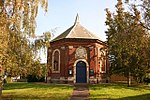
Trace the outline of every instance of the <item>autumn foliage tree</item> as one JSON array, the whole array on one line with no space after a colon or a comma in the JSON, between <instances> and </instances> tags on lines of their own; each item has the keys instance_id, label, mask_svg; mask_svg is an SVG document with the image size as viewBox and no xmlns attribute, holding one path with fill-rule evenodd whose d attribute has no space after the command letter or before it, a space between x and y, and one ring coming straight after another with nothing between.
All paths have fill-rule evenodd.
<instances>
[{"instance_id":1,"label":"autumn foliage tree","mask_svg":"<svg viewBox=\"0 0 150 100\"><path fill-rule=\"evenodd\" d=\"M125 11L123 7L123 3L122 0L118 0L118 2L116 6L116 11L113 15L108 9L106 9L107 15L106 22L105 22L108 27L107 31L106 31L108 47L109 47L109 55L111 63L111 71L114 73L120 74L126 76L128 79L128 86L132 85L131 84L131 77L133 77L136 81L141 82L146 73L147 68L148 70L148 66L145 62L147 55L145 55L144 50L148 44L147 43L147 37L145 29L142 26L140 22L141 16L140 17L140 13L135 7L133 10L134 12L132 13Z\"/></svg>"},{"instance_id":2,"label":"autumn foliage tree","mask_svg":"<svg viewBox=\"0 0 150 100\"><path fill-rule=\"evenodd\" d=\"M41 68L39 59L34 59L36 58L33 52L34 50L33 45L32 47L30 39L34 37L35 35L36 22L35 19L38 13L38 9L40 5L47 12L48 2L47 0L0 0L0 66L1 64L6 73L4 74L8 74L12 76L21 76L25 77L29 74L35 73L35 68L37 68L36 73L37 75L41 75L43 71L39 70Z\"/></svg>"}]
</instances>

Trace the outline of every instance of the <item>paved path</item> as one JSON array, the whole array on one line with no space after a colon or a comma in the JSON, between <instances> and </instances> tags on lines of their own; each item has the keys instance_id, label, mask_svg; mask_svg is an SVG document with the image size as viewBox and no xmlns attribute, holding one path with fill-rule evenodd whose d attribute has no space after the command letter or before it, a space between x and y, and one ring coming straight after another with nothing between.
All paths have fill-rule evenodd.
<instances>
[{"instance_id":1,"label":"paved path","mask_svg":"<svg viewBox=\"0 0 150 100\"><path fill-rule=\"evenodd\" d=\"M86 84L76 84L71 97L70 96L70 100L89 100L89 92L88 85Z\"/></svg>"}]
</instances>

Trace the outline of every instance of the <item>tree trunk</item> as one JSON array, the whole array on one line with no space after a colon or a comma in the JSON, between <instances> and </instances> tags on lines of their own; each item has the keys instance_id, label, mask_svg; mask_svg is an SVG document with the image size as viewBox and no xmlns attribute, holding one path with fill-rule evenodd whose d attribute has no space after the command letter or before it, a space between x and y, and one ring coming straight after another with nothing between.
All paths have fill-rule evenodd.
<instances>
[{"instance_id":1,"label":"tree trunk","mask_svg":"<svg viewBox=\"0 0 150 100\"><path fill-rule=\"evenodd\" d=\"M128 87L131 86L131 72L129 72L128 75Z\"/></svg>"},{"instance_id":2,"label":"tree trunk","mask_svg":"<svg viewBox=\"0 0 150 100\"><path fill-rule=\"evenodd\" d=\"M0 88L0 100L2 99L2 85Z\"/></svg>"},{"instance_id":3,"label":"tree trunk","mask_svg":"<svg viewBox=\"0 0 150 100\"><path fill-rule=\"evenodd\" d=\"M3 85L3 81L0 80L0 100L2 99L2 91Z\"/></svg>"}]
</instances>

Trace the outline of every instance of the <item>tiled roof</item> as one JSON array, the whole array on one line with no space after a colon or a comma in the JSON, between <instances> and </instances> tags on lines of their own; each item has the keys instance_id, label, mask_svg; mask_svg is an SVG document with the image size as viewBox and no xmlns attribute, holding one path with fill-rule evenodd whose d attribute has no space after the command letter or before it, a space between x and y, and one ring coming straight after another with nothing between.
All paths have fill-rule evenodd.
<instances>
[{"instance_id":1,"label":"tiled roof","mask_svg":"<svg viewBox=\"0 0 150 100\"><path fill-rule=\"evenodd\" d=\"M99 38L90 32L85 28L81 25L80 25L79 21L79 17L77 14L76 19L74 25L72 26L64 32L52 40L51 42L66 38L72 38L87 39L96 39L101 40Z\"/></svg>"}]
</instances>

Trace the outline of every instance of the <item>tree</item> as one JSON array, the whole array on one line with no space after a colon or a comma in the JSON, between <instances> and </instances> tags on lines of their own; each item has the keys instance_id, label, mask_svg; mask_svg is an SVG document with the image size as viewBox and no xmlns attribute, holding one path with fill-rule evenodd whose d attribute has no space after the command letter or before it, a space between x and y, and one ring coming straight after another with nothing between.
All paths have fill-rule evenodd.
<instances>
[{"instance_id":1,"label":"tree","mask_svg":"<svg viewBox=\"0 0 150 100\"><path fill-rule=\"evenodd\" d=\"M27 64L31 64L28 62L24 62L30 59L31 63L32 62L33 58L32 57L32 49L29 44L30 44L29 38L33 36L34 36L36 24L35 19L37 15L38 11L39 3L47 12L47 8L48 4L47 0L34 0L36 1L30 0L26 1L22 0L1 0L0 3L0 10L1 8L0 17L0 27L1 29L0 34L1 38L0 42L1 42L0 50L3 51L0 55L1 55L0 58L1 64L6 67L11 67L10 66L14 68L16 66L22 66L22 62L24 65L25 66L27 66ZM6 69L8 68L4 68Z\"/></svg>"},{"instance_id":2,"label":"tree","mask_svg":"<svg viewBox=\"0 0 150 100\"><path fill-rule=\"evenodd\" d=\"M117 13L113 14L107 9L106 10L107 14L106 25L108 26L108 30L106 31L108 47L109 49L109 53L111 61L111 68L114 73L118 73L123 75L127 77L128 79L128 86L132 85L131 84L131 76L135 78L138 81L142 79L145 74L145 69L147 69L147 67L144 63L145 56L142 53L146 43L147 43L145 39L146 33L144 29L140 24L139 22L141 17L140 18L140 14L136 8L134 8L134 12L133 13L127 12L124 11L122 0L118 0L118 2L116 6L116 12Z\"/></svg>"},{"instance_id":3,"label":"tree","mask_svg":"<svg viewBox=\"0 0 150 100\"><path fill-rule=\"evenodd\" d=\"M126 3L130 5L128 6L132 8L130 10L131 12L135 10L132 9L139 9L140 14L141 16L141 20L139 21L141 26L145 29L146 32L145 39L147 42L145 45L144 50L143 48L143 53L145 58L144 61L147 67L148 65L149 69L148 71L147 69L147 74L150 74L150 57L149 59L150 53L150 49L149 51L150 43L149 45L150 37L150 0L126 0ZM132 2L132 1L137 1L133 3ZM150 79L150 76L149 77Z\"/></svg>"},{"instance_id":4,"label":"tree","mask_svg":"<svg viewBox=\"0 0 150 100\"><path fill-rule=\"evenodd\" d=\"M39 65L40 64L39 60L34 58L33 53L33 49L31 45L30 44L29 38L33 37L35 34L36 21L35 20L36 17L38 12L39 4L47 11L48 1L46 0L0 0L0 65L2 65L5 71L13 76L15 76L20 75L25 76L31 72L31 71L34 72L34 70L29 70L34 67L31 66L36 65L37 67L35 68L40 68Z\"/></svg>"},{"instance_id":5,"label":"tree","mask_svg":"<svg viewBox=\"0 0 150 100\"><path fill-rule=\"evenodd\" d=\"M41 51L45 54L47 53L47 49L50 45L49 41L50 43L51 33L52 32L44 32L43 35L39 36L36 36L35 35L34 40L31 44L31 45L33 49L33 55L35 55L35 59L38 58L40 58L40 55L39 55ZM41 77L46 77L47 73L47 66L46 65L48 64L43 64L41 65L40 63L40 67L38 70L37 67L35 68L32 67L31 70L32 68L34 72L30 73L29 76L34 76L39 77L43 76ZM35 66L37 64L36 62Z\"/></svg>"},{"instance_id":6,"label":"tree","mask_svg":"<svg viewBox=\"0 0 150 100\"><path fill-rule=\"evenodd\" d=\"M42 49L44 49L45 52L50 45L49 41L50 43L51 33L52 32L46 31L48 32L44 32L43 35L34 37L35 39L35 40L32 45L32 46L34 49L35 55L37 52L38 51Z\"/></svg>"},{"instance_id":7,"label":"tree","mask_svg":"<svg viewBox=\"0 0 150 100\"><path fill-rule=\"evenodd\" d=\"M140 11L142 18L140 21L141 25L147 30L150 30L150 0L138 0L134 0L135 1L137 2L135 3L136 2L133 3L131 2L132 0L125 0L128 5L129 3L129 7L130 5L132 9L131 10L135 8L133 7L135 7L140 10Z\"/></svg>"},{"instance_id":8,"label":"tree","mask_svg":"<svg viewBox=\"0 0 150 100\"><path fill-rule=\"evenodd\" d=\"M146 57L144 61L147 66L149 66L150 69L150 57L149 59L150 53L150 49L149 51L150 43L149 45L150 37L150 0L135 0L133 1L138 1L135 3L130 2L133 0L127 0L125 1L127 1L127 5L128 3L130 8L131 6L130 12L131 10L131 13L134 8L139 9L139 10L141 17L140 21L139 21L141 26L144 27L144 28L146 32L145 40L147 41L147 42L144 49L143 50L143 54L145 54L145 58ZM149 69L148 72L150 73Z\"/></svg>"}]
</instances>

